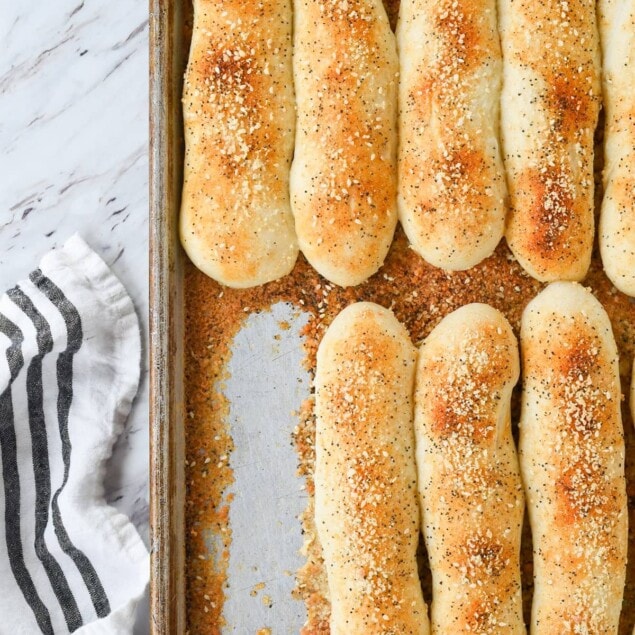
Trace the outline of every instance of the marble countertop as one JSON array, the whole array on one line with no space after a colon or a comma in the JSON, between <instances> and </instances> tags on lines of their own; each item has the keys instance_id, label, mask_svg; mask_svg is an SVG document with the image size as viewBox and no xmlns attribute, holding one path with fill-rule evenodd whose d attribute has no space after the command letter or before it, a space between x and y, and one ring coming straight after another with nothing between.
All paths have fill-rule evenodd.
<instances>
[{"instance_id":1,"label":"marble countertop","mask_svg":"<svg viewBox=\"0 0 635 635\"><path fill-rule=\"evenodd\" d=\"M0 289L6 289L31 271L44 253L77 232L103 257L127 288L135 304L142 325L144 346L141 385L133 410L110 463L106 483L107 499L132 519L144 540L148 543L148 407L147 373L148 267L148 2L107 2L103 0L58 0L48 3L0 1L0 164ZM135 634L148 633L147 602L140 607Z\"/></svg>"}]
</instances>

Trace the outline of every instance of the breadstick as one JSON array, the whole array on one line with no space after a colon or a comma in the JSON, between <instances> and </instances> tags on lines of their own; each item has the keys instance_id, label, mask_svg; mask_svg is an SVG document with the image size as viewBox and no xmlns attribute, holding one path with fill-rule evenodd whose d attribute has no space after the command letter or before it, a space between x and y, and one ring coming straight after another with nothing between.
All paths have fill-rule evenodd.
<instances>
[{"instance_id":1,"label":"breadstick","mask_svg":"<svg viewBox=\"0 0 635 635\"><path fill-rule=\"evenodd\" d=\"M498 138L500 91L502 63L498 32L495 0L441 0L435 3L424 0L402 0L397 31L400 65L399 171L398 200L400 219L414 250L430 263L443 269L460 270L470 268L491 255L504 233L506 188Z\"/></svg>"},{"instance_id":2,"label":"breadstick","mask_svg":"<svg viewBox=\"0 0 635 635\"><path fill-rule=\"evenodd\" d=\"M291 198L300 248L311 265L328 280L342 286L358 285L376 272L383 263L392 240L397 220L396 203L396 125L398 66L395 40L381 0L299 0L295 3L294 70L298 119L295 153L291 174Z\"/></svg>"},{"instance_id":3,"label":"breadstick","mask_svg":"<svg viewBox=\"0 0 635 635\"><path fill-rule=\"evenodd\" d=\"M510 199L510 211L506 233L508 244L519 262L530 275L541 281L580 280L586 275L590 262L594 231L594 181L593 177L594 135L600 104L600 59L594 0L500 0L499 19L504 66L501 106L501 133Z\"/></svg>"},{"instance_id":4,"label":"breadstick","mask_svg":"<svg viewBox=\"0 0 635 635\"><path fill-rule=\"evenodd\" d=\"M599 23L603 55L603 89L606 118L605 135L604 196L601 211L599 231L599 243L605 272L618 289L631 296L635 296L635 95L633 91L635 84L635 2L631 0L599 0Z\"/></svg>"},{"instance_id":5,"label":"breadstick","mask_svg":"<svg viewBox=\"0 0 635 635\"><path fill-rule=\"evenodd\" d=\"M419 535L419 521L412 421L412 396L416 352L405 329L390 311L372 303L358 303L347 307L331 324L318 349L316 380L316 419L315 516L318 535L323 548L332 610L331 635L369 634L427 635L430 631L417 570L416 553Z\"/></svg>"},{"instance_id":6,"label":"breadstick","mask_svg":"<svg viewBox=\"0 0 635 635\"><path fill-rule=\"evenodd\" d=\"M432 632L438 635L454 635L458 633L524 634L519 560L524 503L517 457L511 433L510 404L512 389L518 379L519 367L517 342L507 321L498 311L485 304L469 304L445 317L421 345L417 369L415 395L415 421L416 453L422 524L433 577L433 598L431 612Z\"/></svg>"},{"instance_id":7,"label":"breadstick","mask_svg":"<svg viewBox=\"0 0 635 635\"><path fill-rule=\"evenodd\" d=\"M533 538L534 560L534 592L531 635L562 633L617 634L624 588L627 547L627 506L624 469L624 443L620 409L621 392L618 365L618 353L608 317L600 304L587 289L575 283L559 282L549 286L528 304L522 317L521 340L523 387L519 455Z\"/></svg>"},{"instance_id":8,"label":"breadstick","mask_svg":"<svg viewBox=\"0 0 635 635\"><path fill-rule=\"evenodd\" d=\"M183 101L186 150L180 228L182 244L194 264L209 276L228 286L241 288L261 284L283 276L293 268L298 252L289 197L289 172L293 150L295 121L291 45L292 15L291 0L275 0L247 3L237 0L194 0L194 24L189 62L185 78Z\"/></svg>"}]
</instances>

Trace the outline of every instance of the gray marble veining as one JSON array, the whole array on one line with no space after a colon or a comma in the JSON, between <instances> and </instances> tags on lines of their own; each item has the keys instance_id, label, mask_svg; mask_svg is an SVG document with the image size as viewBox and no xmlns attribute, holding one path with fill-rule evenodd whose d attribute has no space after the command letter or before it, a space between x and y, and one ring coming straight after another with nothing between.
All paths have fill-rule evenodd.
<instances>
[{"instance_id":1,"label":"gray marble veining","mask_svg":"<svg viewBox=\"0 0 635 635\"><path fill-rule=\"evenodd\" d=\"M29 273L46 251L62 244L72 233L79 232L112 268L131 294L141 321L145 348L140 391L126 427L117 444L109 467L106 487L108 500L132 519L146 542L148 538L148 418L147 413L148 231L148 2L107 2L103 0L57 0L53 2L0 0L0 290L8 287ZM136 633L147 633L147 604L140 608Z\"/></svg>"}]
</instances>

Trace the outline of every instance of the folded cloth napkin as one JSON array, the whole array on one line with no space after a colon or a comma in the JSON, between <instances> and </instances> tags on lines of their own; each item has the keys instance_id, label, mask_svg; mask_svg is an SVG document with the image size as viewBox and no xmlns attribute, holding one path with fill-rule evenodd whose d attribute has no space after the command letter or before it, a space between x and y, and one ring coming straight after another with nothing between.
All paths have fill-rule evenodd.
<instances>
[{"instance_id":1,"label":"folded cloth napkin","mask_svg":"<svg viewBox=\"0 0 635 635\"><path fill-rule=\"evenodd\" d=\"M131 522L104 501L103 478L107 459L128 415L138 387L140 368L140 337L138 321L128 294L106 265L78 235L44 257L39 268L0 298L0 593L0 635L77 633L131 634L135 607L147 584L149 572L148 552Z\"/></svg>"}]
</instances>

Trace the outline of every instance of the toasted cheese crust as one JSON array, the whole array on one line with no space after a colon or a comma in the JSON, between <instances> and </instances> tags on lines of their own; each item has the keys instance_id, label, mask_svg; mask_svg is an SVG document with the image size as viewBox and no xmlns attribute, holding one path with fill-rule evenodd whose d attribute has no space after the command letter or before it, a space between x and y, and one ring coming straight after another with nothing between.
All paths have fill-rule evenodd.
<instances>
[{"instance_id":1,"label":"toasted cheese crust","mask_svg":"<svg viewBox=\"0 0 635 635\"><path fill-rule=\"evenodd\" d=\"M427 635L430 631L417 570L416 553L419 535L419 521L412 421L412 396L416 352L405 329L390 311L372 303L356 303L343 310L330 326L318 349L315 385L316 407L315 519L319 539L322 544L332 610L330 626L332 635L369 634Z\"/></svg>"},{"instance_id":2,"label":"toasted cheese crust","mask_svg":"<svg viewBox=\"0 0 635 635\"><path fill-rule=\"evenodd\" d=\"M501 106L501 134L510 200L510 211L506 232L509 247L528 273L540 281L581 280L585 276L590 263L594 231L593 139L600 106L600 55L594 0L502 0L499 4L500 30L504 64Z\"/></svg>"},{"instance_id":3,"label":"toasted cheese crust","mask_svg":"<svg viewBox=\"0 0 635 635\"><path fill-rule=\"evenodd\" d=\"M519 454L533 536L535 585L532 612L532 634L574 633L617 634L624 588L627 547L627 506L624 469L624 443L620 407L621 394L617 350L608 317L600 304L587 289L574 283L559 282L549 286L529 303L522 317L521 337L523 388Z\"/></svg>"},{"instance_id":4,"label":"toasted cheese crust","mask_svg":"<svg viewBox=\"0 0 635 635\"><path fill-rule=\"evenodd\" d=\"M423 530L433 575L432 631L438 635L453 635L457 633L524 634L519 559L524 502L518 463L511 433L510 412L511 391L520 375L517 342L507 321L498 311L485 304L470 304L455 311L442 320L420 347L415 390L415 426L418 479Z\"/></svg>"},{"instance_id":5,"label":"toasted cheese crust","mask_svg":"<svg viewBox=\"0 0 635 635\"><path fill-rule=\"evenodd\" d=\"M493 252L504 233L506 188L498 138L500 90L502 69L495 0L442 0L435 2L420 0L402 0L397 33L400 58L400 88L398 205L401 222L414 250L430 263L443 269L460 270L472 267Z\"/></svg>"},{"instance_id":6,"label":"toasted cheese crust","mask_svg":"<svg viewBox=\"0 0 635 635\"><path fill-rule=\"evenodd\" d=\"M604 190L599 229L599 242L604 269L607 275L619 290L631 296L635 296L635 94L633 90L635 83L635 2L631 0L601 0L598 4L599 23L603 57L603 88L605 115Z\"/></svg>"},{"instance_id":7,"label":"toasted cheese crust","mask_svg":"<svg viewBox=\"0 0 635 635\"><path fill-rule=\"evenodd\" d=\"M206 274L230 287L250 287L281 277L293 268L298 252L289 198L289 171L293 151L295 120L291 50L292 12L290 0L245 3L238 0L195 0L193 33L189 61L185 77L183 100L186 149L180 227L182 244L194 264Z\"/></svg>"},{"instance_id":8,"label":"toasted cheese crust","mask_svg":"<svg viewBox=\"0 0 635 635\"><path fill-rule=\"evenodd\" d=\"M391 243L397 221L396 204L396 124L398 65L395 40L381 0L300 0L295 3L294 70L298 119L295 152L291 175L291 198L300 248L311 265L328 280L342 286L358 285L376 272L383 263Z\"/></svg>"}]
</instances>

